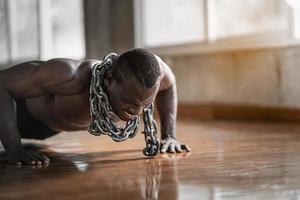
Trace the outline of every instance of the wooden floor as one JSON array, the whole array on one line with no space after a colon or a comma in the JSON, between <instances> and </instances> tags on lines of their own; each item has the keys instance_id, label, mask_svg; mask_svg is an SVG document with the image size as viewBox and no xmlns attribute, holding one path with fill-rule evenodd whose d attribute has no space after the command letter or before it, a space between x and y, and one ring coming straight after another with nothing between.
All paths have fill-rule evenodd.
<instances>
[{"instance_id":1,"label":"wooden floor","mask_svg":"<svg viewBox=\"0 0 300 200\"><path fill-rule=\"evenodd\" d=\"M284 199L300 199L300 125L295 124L228 122L209 122L179 121L178 126L178 138L191 146L193 152L173 155L160 155L154 158L147 158L143 156L142 151L144 144L142 135L123 143L115 143L105 136L95 137L86 132L70 133L64 133L42 142L28 141L28 148L41 148L51 159L51 164L46 167L36 168L28 166L19 168L9 165L0 164L0 199L88 199L122 200L143 199L181 199L185 200L192 199L210 200L259 199L267 200Z\"/></svg>"}]
</instances>

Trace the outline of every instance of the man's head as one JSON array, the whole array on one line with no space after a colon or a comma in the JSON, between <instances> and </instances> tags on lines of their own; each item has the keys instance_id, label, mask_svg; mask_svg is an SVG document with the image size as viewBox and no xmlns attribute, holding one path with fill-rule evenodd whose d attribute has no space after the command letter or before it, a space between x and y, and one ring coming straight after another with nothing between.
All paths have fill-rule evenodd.
<instances>
[{"instance_id":1,"label":"man's head","mask_svg":"<svg viewBox=\"0 0 300 200\"><path fill-rule=\"evenodd\" d=\"M107 76L105 82L106 88L108 95L110 103L115 113L123 120L127 120L131 119L134 115L138 115L142 113L144 107L149 107L154 100L159 88L160 73L160 67L158 62L154 55L148 51L144 49L132 49L120 55L114 63L111 72Z\"/></svg>"}]
</instances>

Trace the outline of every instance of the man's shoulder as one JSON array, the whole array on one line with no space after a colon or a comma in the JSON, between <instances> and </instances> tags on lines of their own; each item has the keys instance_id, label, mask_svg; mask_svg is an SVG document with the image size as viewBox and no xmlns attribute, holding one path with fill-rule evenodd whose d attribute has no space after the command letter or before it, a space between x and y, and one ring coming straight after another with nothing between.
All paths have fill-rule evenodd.
<instances>
[{"instance_id":1,"label":"man's shoulder","mask_svg":"<svg viewBox=\"0 0 300 200\"><path fill-rule=\"evenodd\" d=\"M94 66L95 64L99 64L103 61L102 60L94 59L87 59L82 62L90 66Z\"/></svg>"},{"instance_id":2,"label":"man's shoulder","mask_svg":"<svg viewBox=\"0 0 300 200\"><path fill-rule=\"evenodd\" d=\"M94 59L86 59L85 61L84 59L78 67L78 70L79 72L84 71L92 71L93 66L97 65L95 64L99 64L103 61L100 60Z\"/></svg>"},{"instance_id":3,"label":"man's shoulder","mask_svg":"<svg viewBox=\"0 0 300 200\"><path fill-rule=\"evenodd\" d=\"M73 74L83 70L92 69L93 66L98 63L102 63L101 62L100 60L92 59L81 60L77 60L66 58L54 58L49 60L44 63L42 68L45 68L42 70L46 70L47 68L52 71L63 72L67 74Z\"/></svg>"},{"instance_id":4,"label":"man's shoulder","mask_svg":"<svg viewBox=\"0 0 300 200\"><path fill-rule=\"evenodd\" d=\"M163 79L166 75L169 69L168 63L167 65L163 60L163 59L156 55L155 54L155 58L156 58L160 68L161 75L161 79Z\"/></svg>"},{"instance_id":5,"label":"man's shoulder","mask_svg":"<svg viewBox=\"0 0 300 200\"><path fill-rule=\"evenodd\" d=\"M174 83L175 83L175 77L169 65L160 58L159 56L155 55L156 58L159 64L160 69L161 73L160 78L160 91L165 89L169 87Z\"/></svg>"}]
</instances>

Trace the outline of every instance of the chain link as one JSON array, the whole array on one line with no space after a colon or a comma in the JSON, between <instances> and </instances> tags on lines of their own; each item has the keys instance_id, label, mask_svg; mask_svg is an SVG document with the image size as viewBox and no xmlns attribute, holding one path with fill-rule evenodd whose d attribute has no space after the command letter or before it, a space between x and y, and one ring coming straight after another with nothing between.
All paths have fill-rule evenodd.
<instances>
[{"instance_id":1,"label":"chain link","mask_svg":"<svg viewBox=\"0 0 300 200\"><path fill-rule=\"evenodd\" d=\"M110 104L106 93L103 88L104 83L104 79L107 73L111 68L113 62L117 59L118 55L114 53L111 53L104 57L104 61L100 63L93 66L90 88L90 104L91 122L88 129L89 133L98 136L102 135L102 134L110 136L114 141L119 142L127 140L129 138L133 138L137 133L140 117L136 116L131 120L127 121L124 128L118 126L116 123L120 118L114 113ZM149 156L153 156L157 155L159 149L160 143L157 137L157 126L155 121L153 118L153 112L154 108L153 103L149 108L145 108L143 111L144 131L142 132L145 137L146 147L143 151L144 155Z\"/></svg>"},{"instance_id":2,"label":"chain link","mask_svg":"<svg viewBox=\"0 0 300 200\"><path fill-rule=\"evenodd\" d=\"M144 109L143 115L144 127L144 131L142 132L144 135L146 144L146 148L143 151L144 155L148 156L152 156L157 154L159 150L160 144L160 142L158 138L156 137L157 133L157 126L156 122L153 118L154 105L152 103L151 106L148 108Z\"/></svg>"}]
</instances>

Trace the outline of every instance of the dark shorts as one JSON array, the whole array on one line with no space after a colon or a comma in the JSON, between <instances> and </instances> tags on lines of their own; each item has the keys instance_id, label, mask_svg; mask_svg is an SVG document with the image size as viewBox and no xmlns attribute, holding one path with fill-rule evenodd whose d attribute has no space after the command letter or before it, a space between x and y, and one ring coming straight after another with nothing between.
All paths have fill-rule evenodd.
<instances>
[{"instance_id":1,"label":"dark shorts","mask_svg":"<svg viewBox=\"0 0 300 200\"><path fill-rule=\"evenodd\" d=\"M26 100L24 99L19 99L21 100L16 100L17 114L17 125L20 132L22 138L36 139L40 139L42 140L52 136L58 133L58 131L55 131L51 129L44 124L40 121L34 118L29 111L26 104Z\"/></svg>"}]
</instances>

